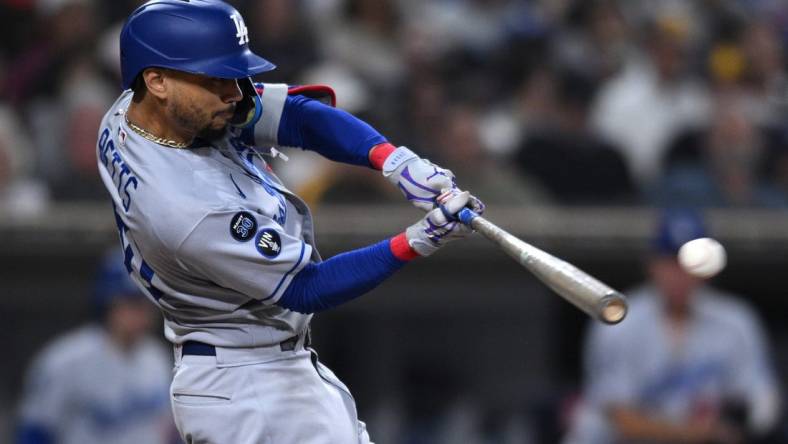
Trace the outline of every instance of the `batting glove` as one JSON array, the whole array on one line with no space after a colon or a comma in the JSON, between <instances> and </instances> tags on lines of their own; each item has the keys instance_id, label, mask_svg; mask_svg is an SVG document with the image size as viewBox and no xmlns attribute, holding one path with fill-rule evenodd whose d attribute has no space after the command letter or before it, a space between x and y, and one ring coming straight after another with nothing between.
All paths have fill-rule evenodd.
<instances>
[{"instance_id":1,"label":"batting glove","mask_svg":"<svg viewBox=\"0 0 788 444\"><path fill-rule=\"evenodd\" d=\"M425 217L415 224L407 228L406 235L409 246L421 256L429 256L445 244L454 240L466 237L474 231L457 220L454 216L470 203L471 198L470 193L457 190L441 194L438 199L439 207L430 211Z\"/></svg>"},{"instance_id":2,"label":"batting glove","mask_svg":"<svg viewBox=\"0 0 788 444\"><path fill-rule=\"evenodd\" d=\"M428 160L421 158L409 149L401 146L395 150L388 156L383 164L382 173L390 182L399 188L409 202L424 211L433 210L437 205L437 198L447 192L457 193L461 191L456 187L455 176L450 170L439 167ZM474 196L470 196L469 207L479 214L483 213L485 207L483 203Z\"/></svg>"}]
</instances>

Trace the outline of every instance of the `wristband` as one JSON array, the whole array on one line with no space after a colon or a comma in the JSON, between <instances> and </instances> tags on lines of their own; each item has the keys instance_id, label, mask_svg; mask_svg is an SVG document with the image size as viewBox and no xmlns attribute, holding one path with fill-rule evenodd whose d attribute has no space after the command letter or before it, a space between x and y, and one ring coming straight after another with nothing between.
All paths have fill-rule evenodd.
<instances>
[{"instance_id":1,"label":"wristband","mask_svg":"<svg viewBox=\"0 0 788 444\"><path fill-rule=\"evenodd\" d=\"M382 170L384 163L389 156L396 150L396 147L387 142L373 146L370 151L369 156L370 165L377 170Z\"/></svg>"},{"instance_id":2,"label":"wristband","mask_svg":"<svg viewBox=\"0 0 788 444\"><path fill-rule=\"evenodd\" d=\"M392 238L391 237L390 246L392 254L398 259L402 261L409 261L421 256L409 245L406 234L403 232Z\"/></svg>"}]
</instances>

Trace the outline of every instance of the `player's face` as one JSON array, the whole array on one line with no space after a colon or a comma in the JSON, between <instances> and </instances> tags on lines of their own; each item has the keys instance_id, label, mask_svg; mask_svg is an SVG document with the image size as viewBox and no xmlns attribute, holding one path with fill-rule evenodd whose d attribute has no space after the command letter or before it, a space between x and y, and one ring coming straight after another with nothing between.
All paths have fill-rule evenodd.
<instances>
[{"instance_id":1,"label":"player's face","mask_svg":"<svg viewBox=\"0 0 788 444\"><path fill-rule=\"evenodd\" d=\"M183 130L207 140L215 139L223 134L228 123L234 114L236 103L244 97L235 79L223 79L172 71L169 74L173 91L168 97L167 104L167 111L171 117Z\"/></svg>"},{"instance_id":2,"label":"player's face","mask_svg":"<svg viewBox=\"0 0 788 444\"><path fill-rule=\"evenodd\" d=\"M153 313L149 302L143 298L137 298L133 299L120 299L113 303L110 308L107 317L107 326L112 336L121 343L125 345L131 345L143 337L151 329L153 322Z\"/></svg>"},{"instance_id":3,"label":"player's face","mask_svg":"<svg viewBox=\"0 0 788 444\"><path fill-rule=\"evenodd\" d=\"M660 292L666 303L669 307L680 310L686 309L691 300L691 296L694 289L698 286L699 282L698 278L691 276L683 270L674 256L666 256L653 258L649 265L649 272L654 283Z\"/></svg>"}]
</instances>

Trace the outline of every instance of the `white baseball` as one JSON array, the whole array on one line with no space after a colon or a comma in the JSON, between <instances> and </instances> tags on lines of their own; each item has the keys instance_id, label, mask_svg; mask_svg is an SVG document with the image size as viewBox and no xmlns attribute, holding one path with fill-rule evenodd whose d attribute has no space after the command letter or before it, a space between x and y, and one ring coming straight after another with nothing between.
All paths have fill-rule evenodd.
<instances>
[{"instance_id":1,"label":"white baseball","mask_svg":"<svg viewBox=\"0 0 788 444\"><path fill-rule=\"evenodd\" d=\"M686 272L694 276L702 278L708 278L712 277L721 271L725 266L727 261L727 257L725 249L717 240L710 238L699 238L688 242L682 245L678 254L678 259L681 266Z\"/></svg>"}]
</instances>

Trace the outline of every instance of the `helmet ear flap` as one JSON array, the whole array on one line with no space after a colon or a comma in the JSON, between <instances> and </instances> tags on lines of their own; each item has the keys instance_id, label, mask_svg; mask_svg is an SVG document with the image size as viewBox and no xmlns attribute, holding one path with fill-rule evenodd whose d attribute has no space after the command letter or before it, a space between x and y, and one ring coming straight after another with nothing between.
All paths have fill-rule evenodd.
<instances>
[{"instance_id":1,"label":"helmet ear flap","mask_svg":"<svg viewBox=\"0 0 788 444\"><path fill-rule=\"evenodd\" d=\"M234 115L229 122L231 126L242 129L248 128L254 125L260 118L262 114L262 102L250 77L238 79L238 84L244 97L236 105L236 110Z\"/></svg>"}]
</instances>

